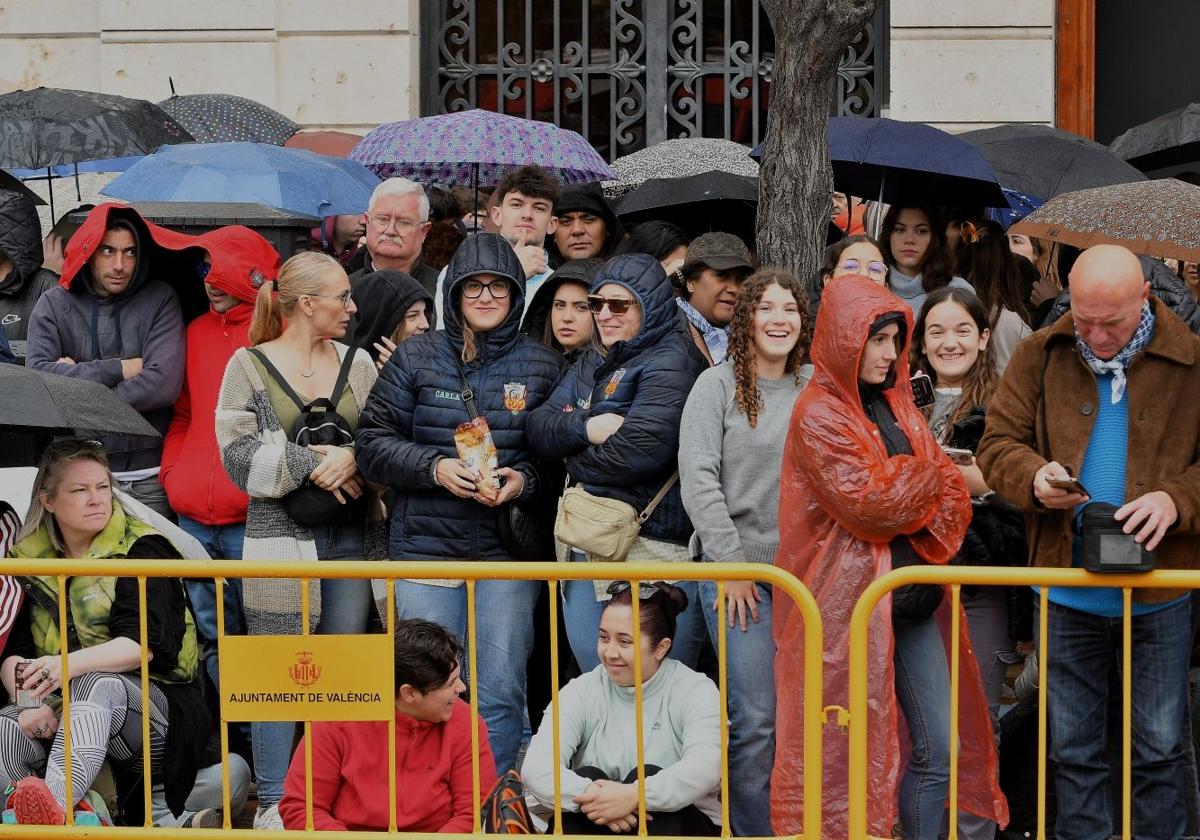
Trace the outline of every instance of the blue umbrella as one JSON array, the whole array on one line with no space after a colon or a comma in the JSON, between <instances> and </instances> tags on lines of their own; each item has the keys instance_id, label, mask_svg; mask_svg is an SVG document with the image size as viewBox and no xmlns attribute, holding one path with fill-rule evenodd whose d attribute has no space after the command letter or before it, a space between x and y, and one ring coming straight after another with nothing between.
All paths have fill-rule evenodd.
<instances>
[{"instance_id":1,"label":"blue umbrella","mask_svg":"<svg viewBox=\"0 0 1200 840\"><path fill-rule=\"evenodd\" d=\"M131 156L84 161L72 164L59 164L51 167L39 169L9 169L9 173L22 180L43 179L47 178L47 168L53 177L70 177L76 174L100 172L123 172L127 170L139 161L143 159L144 155Z\"/></svg>"},{"instance_id":2,"label":"blue umbrella","mask_svg":"<svg viewBox=\"0 0 1200 840\"><path fill-rule=\"evenodd\" d=\"M859 197L887 202L963 206L1008 207L1008 203L990 166L976 148L951 134L923 123L877 118L847 116L831 118L829 122L829 149L833 168L835 189ZM750 153L754 157L761 157L762 145Z\"/></svg>"},{"instance_id":3,"label":"blue umbrella","mask_svg":"<svg viewBox=\"0 0 1200 840\"><path fill-rule=\"evenodd\" d=\"M282 210L315 217L365 212L372 192L380 179L363 165L350 160L321 155L305 150L258 143L238 142L164 146L137 163L109 184L103 191L105 195L129 201L215 202L220 203L259 203Z\"/></svg>"},{"instance_id":4,"label":"blue umbrella","mask_svg":"<svg viewBox=\"0 0 1200 840\"><path fill-rule=\"evenodd\" d=\"M989 208L986 213L986 217L1000 224L1006 230L1013 224L1022 219L1044 204L1044 200L1021 192L1004 187L1003 191L1008 201L1008 208Z\"/></svg>"}]
</instances>

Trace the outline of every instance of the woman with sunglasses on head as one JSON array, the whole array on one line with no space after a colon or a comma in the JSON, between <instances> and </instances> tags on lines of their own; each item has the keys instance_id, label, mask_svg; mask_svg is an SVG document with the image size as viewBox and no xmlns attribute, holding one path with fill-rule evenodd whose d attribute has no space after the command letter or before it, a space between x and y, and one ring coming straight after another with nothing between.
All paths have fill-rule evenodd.
<instances>
[{"instance_id":1,"label":"woman with sunglasses on head","mask_svg":"<svg viewBox=\"0 0 1200 840\"><path fill-rule=\"evenodd\" d=\"M521 771L526 788L544 807L553 808L556 770L560 774L563 829L566 834L638 834L638 754L634 727L642 726L647 823L647 834L678 836L718 836L722 809L718 800L721 772L719 695L712 681L673 658L673 641L689 599L680 588L663 582L638 584L640 638L635 642L631 583L617 580L606 588L610 598L600 617L598 633L592 632L598 664L559 691L559 768L555 767L552 714L549 708L528 749ZM642 683L642 720L635 713L635 657L639 652Z\"/></svg>"},{"instance_id":2,"label":"woman with sunglasses on head","mask_svg":"<svg viewBox=\"0 0 1200 840\"><path fill-rule=\"evenodd\" d=\"M780 463L793 405L808 379L800 367L807 348L807 299L798 280L780 269L765 268L750 276L739 291L731 324L729 362L704 371L697 380L682 414L679 458L682 501L696 528L690 554L709 562L773 563L778 544L779 472L769 467ZM729 675L731 818L736 836L766 836L772 833L768 812L761 806L765 780L769 780L774 754L775 693L772 679L775 654L771 620L772 590L768 584L729 581L725 586ZM700 584L700 597L713 649L719 647L716 583L705 581Z\"/></svg>"},{"instance_id":3,"label":"woman with sunglasses on head","mask_svg":"<svg viewBox=\"0 0 1200 840\"><path fill-rule=\"evenodd\" d=\"M683 507L677 479L680 417L695 379L706 366L677 311L671 289L659 262L647 254L628 254L610 260L593 280L588 300L597 324L592 347L577 358L550 398L530 416L530 444L543 460L565 460L570 482L595 496L622 501L641 514L651 511L626 559L666 562L689 562L688 541L693 530ZM604 582L568 581L562 585L567 629L576 661L585 672L599 664L592 642L607 597ZM695 582L681 584L693 606L685 613L675 647L677 658L692 667L696 662L701 630ZM576 547L559 544L559 559L585 563L590 555Z\"/></svg>"},{"instance_id":4,"label":"woman with sunglasses on head","mask_svg":"<svg viewBox=\"0 0 1200 840\"><path fill-rule=\"evenodd\" d=\"M0 788L17 785L4 806L18 823L63 825L68 804L75 809L76 824L97 824L91 803L84 799L107 760L136 771L143 761L139 592L136 578L78 574L67 578L67 610L70 627L67 672L63 673L59 618L59 581L51 575L24 578L26 599L13 627L0 668L0 681L15 704L0 709ZM35 480L29 515L10 556L17 558L155 559L166 560L182 555L167 537L178 529L127 497L117 498L104 447L97 441L65 440L52 443L43 454ZM150 746L154 807L185 818L168 824L219 826L210 809L199 822L184 812L212 725L200 685L197 635L179 578L147 577L145 599L150 688ZM65 747L57 713L65 678L70 686L72 803L67 802Z\"/></svg>"},{"instance_id":5,"label":"woman with sunglasses on head","mask_svg":"<svg viewBox=\"0 0 1200 840\"><path fill-rule=\"evenodd\" d=\"M939 445L974 453L983 434L986 408L1001 380L994 350L994 337L983 300L963 290L943 288L929 294L915 324L911 361L914 367L930 376L935 386L936 403L929 409L930 428ZM971 640L997 739L1001 691L1007 667L1017 660L1010 632L1010 604L1024 605L1029 598L1029 587L964 587L961 594ZM973 500L972 518L962 545L952 562L963 565L1026 565L1028 550L1023 517L1020 510L996 497L985 482L972 453L957 464ZM967 840L995 837L994 822L960 811L959 835ZM965 223L963 227L964 242L974 234ZM1031 626L1020 635L1027 640L1033 634ZM1031 604L1017 613L1031 616Z\"/></svg>"},{"instance_id":6,"label":"woman with sunglasses on head","mask_svg":"<svg viewBox=\"0 0 1200 840\"><path fill-rule=\"evenodd\" d=\"M927 293L939 287L950 285L974 291L963 278L954 275L953 253L946 239L946 222L936 208L899 204L891 206L884 218L882 232L883 255L889 266L888 288L905 302L913 313L919 311Z\"/></svg>"},{"instance_id":7,"label":"woman with sunglasses on head","mask_svg":"<svg viewBox=\"0 0 1200 840\"><path fill-rule=\"evenodd\" d=\"M795 405L784 451L781 479L778 566L797 576L813 593L823 618L823 703L848 707L849 617L864 592L881 574L906 565L946 564L959 548L970 518L970 498L962 475L933 438L907 387L912 314L899 298L866 278L847 277L828 285L810 350L816 371ZM949 643L938 628L948 625L950 598L939 586L911 584L884 597L868 628L868 747L866 772L872 791L867 817L870 836L891 836L898 812L901 836L915 840L937 839L949 790L950 698ZM774 636L780 653L774 670L778 699L776 760L771 782L772 823L777 835L802 832L804 752L802 701L795 687L803 685L804 619L787 598L774 604ZM1007 820L1006 804L995 782L995 751L987 708L973 658L963 656L959 711L961 745L960 808L1003 823ZM846 774L835 772L825 777L822 837L847 837ZM844 737L823 740L823 767L846 768L848 759ZM906 725L911 748L906 766L901 768L899 725ZM965 651L969 643L964 620L959 641Z\"/></svg>"},{"instance_id":8,"label":"woman with sunglasses on head","mask_svg":"<svg viewBox=\"0 0 1200 840\"><path fill-rule=\"evenodd\" d=\"M352 432L378 375L369 353L339 344L356 309L346 273L335 259L318 251L295 254L281 266L277 280L260 285L249 333L250 349L237 349L225 370L216 413L216 435L224 466L233 482L249 496L242 557L293 561L350 560L382 557L381 503L358 471L352 440L338 445L300 445L294 441L303 406L319 399L329 400ZM251 727L259 806L254 828L282 829L278 808L291 755L295 724L289 722L254 722ZM373 603L369 580L331 579L311 583L311 628L324 635L365 633ZM295 634L301 631L299 580L248 579L243 582L243 603L249 635ZM315 487L332 495L323 497L334 512L303 524L292 517L300 515L290 502Z\"/></svg>"},{"instance_id":9,"label":"woman with sunglasses on head","mask_svg":"<svg viewBox=\"0 0 1200 840\"><path fill-rule=\"evenodd\" d=\"M448 263L443 303L445 330L414 336L399 346L381 373L356 435L361 471L369 479L397 493L390 524L388 556L397 560L512 560L516 551L503 537L499 518L509 516L508 505L536 506L543 493L556 494L557 487L544 485L525 432L532 411L548 397L564 363L561 355L519 332L524 305L525 274L511 245L499 234L483 233L469 237ZM468 637L467 590L462 580L396 581L397 615L401 619L422 618L437 622L470 645L477 644L479 673L469 675L501 775L515 765L521 742L526 701L525 671L534 637L532 614L542 582L519 580L479 580L475 586L477 637ZM457 432L477 416L485 422L495 449L495 471L463 461L456 441L484 445L479 425Z\"/></svg>"}]
</instances>

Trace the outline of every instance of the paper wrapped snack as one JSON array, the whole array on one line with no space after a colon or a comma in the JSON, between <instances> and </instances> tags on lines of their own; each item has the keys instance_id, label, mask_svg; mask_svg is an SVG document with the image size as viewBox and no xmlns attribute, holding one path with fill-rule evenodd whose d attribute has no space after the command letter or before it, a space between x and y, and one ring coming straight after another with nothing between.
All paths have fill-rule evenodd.
<instances>
[{"instance_id":1,"label":"paper wrapped snack","mask_svg":"<svg viewBox=\"0 0 1200 840\"><path fill-rule=\"evenodd\" d=\"M497 498L500 490L497 472L498 468L498 455L485 417L478 417L456 427L454 439L459 457L470 471L479 477L476 483L478 493L492 501Z\"/></svg>"}]
</instances>

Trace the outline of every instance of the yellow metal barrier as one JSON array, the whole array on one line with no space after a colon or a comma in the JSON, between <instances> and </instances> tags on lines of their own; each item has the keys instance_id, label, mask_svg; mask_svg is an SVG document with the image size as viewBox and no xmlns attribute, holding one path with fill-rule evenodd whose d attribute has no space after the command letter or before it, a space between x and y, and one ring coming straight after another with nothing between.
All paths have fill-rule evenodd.
<instances>
[{"instance_id":1,"label":"yellow metal barrier","mask_svg":"<svg viewBox=\"0 0 1200 840\"><path fill-rule=\"evenodd\" d=\"M869 781L867 774L867 746L868 628L881 597L902 586L913 584L941 584L951 587L952 624L950 720L950 840L957 839L958 752L959 622L960 589L962 585L1005 586L1040 586L1038 673L1038 764L1037 837L1045 837L1047 723L1046 719L1048 594L1050 587L1106 587L1123 589L1122 710L1122 838L1131 838L1131 610L1133 589L1200 589L1200 571L1166 570L1139 574L1099 575L1076 569L975 567L915 565L896 570L877 579L863 592L852 614L850 632L849 725L849 837L869 838L867 820Z\"/></svg>"},{"instance_id":2,"label":"yellow metal barrier","mask_svg":"<svg viewBox=\"0 0 1200 840\"><path fill-rule=\"evenodd\" d=\"M770 585L793 601L804 622L805 643L804 738L804 834L796 837L819 840L821 822L822 632L820 611L811 593L792 575L767 564L675 563L379 562L336 561L307 563L240 561L34 560L4 560L4 574L58 576L60 638L67 639L66 577L77 574L129 577L138 579L141 620L141 680L143 708L149 709L148 660L145 601L147 577L213 578L218 583L216 596L218 641L225 635L223 585L227 578L284 578L302 580L325 578L382 579L387 580L387 633L394 634L395 616L394 584L397 579L464 579L467 587L469 672L477 675L475 581L502 579L549 581L551 596L556 598L560 580L628 580L635 588L639 582L660 580L717 581L719 638L718 642L721 748L722 837L730 837L729 814L728 745L725 590L726 581L753 581ZM66 827L0 825L0 838L99 838L176 836L205 840L259 834L250 830L231 828L227 726L221 721L221 748L225 825L223 829L166 829L151 826L150 785L145 785L146 824L138 829L74 826L69 808ZM555 834L561 836L561 772L558 707L558 615L552 608L550 618L553 724ZM323 836L383 837L396 831L395 719L389 725L389 832L322 832ZM480 834L480 779L478 729L472 726L474 802L473 834L404 834L413 838L471 838ZM305 720L306 831L284 831L283 836L302 836L313 830L311 722ZM633 597L635 704L638 721L642 718L642 670L639 615L640 599ZM639 835L646 835L645 771L643 733L640 724L636 732L638 764ZM69 681L63 680L63 724L67 790L72 791L70 764ZM301 586L302 635L309 635L308 586ZM143 744L149 744L149 715L142 715ZM144 778L150 778L150 751L143 748ZM478 718L478 693L470 692L472 717ZM63 674L67 674L67 651L63 649Z\"/></svg>"}]
</instances>

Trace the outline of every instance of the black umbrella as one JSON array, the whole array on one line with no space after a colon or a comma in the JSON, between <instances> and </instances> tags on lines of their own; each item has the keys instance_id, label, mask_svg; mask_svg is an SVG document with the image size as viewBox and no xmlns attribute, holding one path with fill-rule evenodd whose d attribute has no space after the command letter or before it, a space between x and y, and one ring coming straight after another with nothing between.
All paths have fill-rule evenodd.
<instances>
[{"instance_id":1,"label":"black umbrella","mask_svg":"<svg viewBox=\"0 0 1200 840\"><path fill-rule=\"evenodd\" d=\"M90 435L131 435L159 437L159 432L112 390L100 383L43 372L12 364L0 364L0 392L5 396L0 402L0 430L5 434L16 431Z\"/></svg>"},{"instance_id":2,"label":"black umbrella","mask_svg":"<svg viewBox=\"0 0 1200 840\"><path fill-rule=\"evenodd\" d=\"M148 154L162 144L192 142L192 136L162 110L150 102L101 93L40 87L30 91L17 91L0 96L0 168L43 168L89 160Z\"/></svg>"},{"instance_id":3,"label":"black umbrella","mask_svg":"<svg viewBox=\"0 0 1200 840\"><path fill-rule=\"evenodd\" d=\"M1115 155L1103 145L1063 130L1042 125L1012 124L963 133L959 137L977 148L992 167L1003 186L1034 197L1048 199L1065 192L1145 180L1145 175Z\"/></svg>"},{"instance_id":4,"label":"black umbrella","mask_svg":"<svg viewBox=\"0 0 1200 840\"><path fill-rule=\"evenodd\" d=\"M254 100L229 94L196 94L173 96L157 104L185 128L199 143L258 142L281 146L300 130L300 126L282 114Z\"/></svg>"},{"instance_id":5,"label":"black umbrella","mask_svg":"<svg viewBox=\"0 0 1200 840\"><path fill-rule=\"evenodd\" d=\"M47 204L44 199L22 181L7 171L0 170L0 189L21 193L27 197L36 205L41 206Z\"/></svg>"},{"instance_id":6,"label":"black umbrella","mask_svg":"<svg viewBox=\"0 0 1200 840\"><path fill-rule=\"evenodd\" d=\"M740 202L743 206L756 204L758 200L758 178L721 171L711 171L700 174L674 178L650 178L629 192L614 199L611 204L618 216L626 217L683 205L706 204L713 202Z\"/></svg>"},{"instance_id":7,"label":"black umbrella","mask_svg":"<svg viewBox=\"0 0 1200 840\"><path fill-rule=\"evenodd\" d=\"M1109 148L1116 155L1125 159L1144 172L1156 172L1173 167L1184 167L1200 162L1200 103L1192 103L1129 129L1113 141Z\"/></svg>"}]
</instances>

